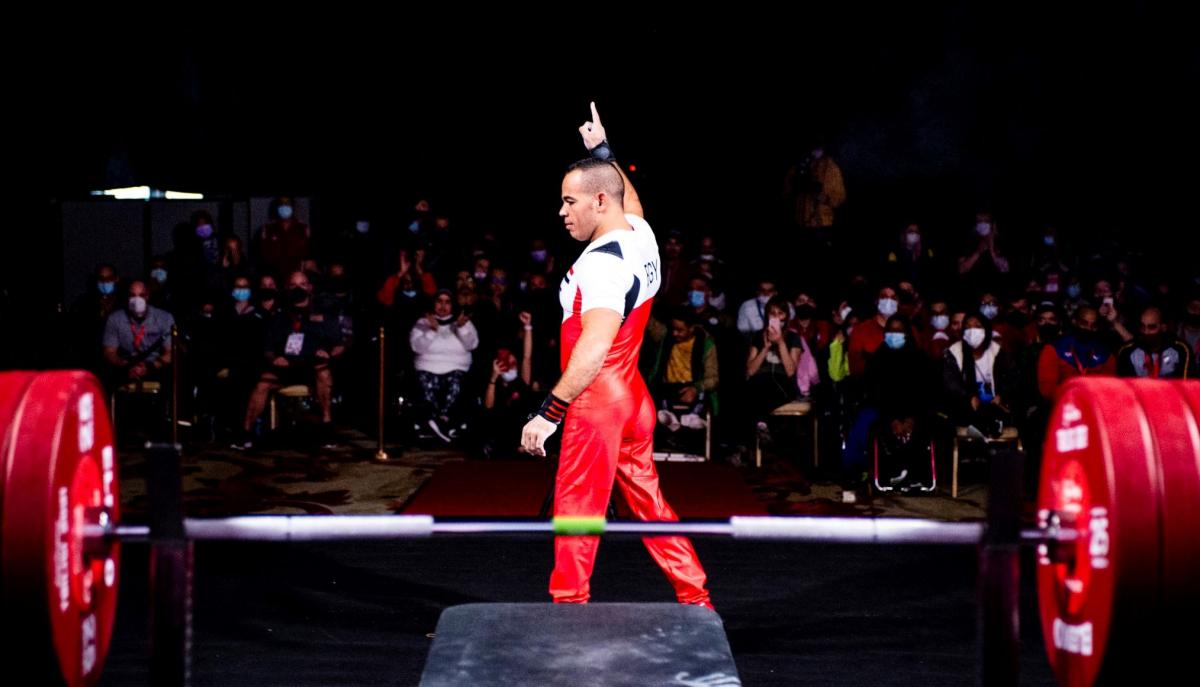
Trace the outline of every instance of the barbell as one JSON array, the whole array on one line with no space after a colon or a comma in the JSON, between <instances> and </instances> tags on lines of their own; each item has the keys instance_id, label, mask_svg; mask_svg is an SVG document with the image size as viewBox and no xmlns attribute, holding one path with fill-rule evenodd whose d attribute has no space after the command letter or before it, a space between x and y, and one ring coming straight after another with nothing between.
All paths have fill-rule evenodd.
<instances>
[{"instance_id":1,"label":"barbell","mask_svg":"<svg viewBox=\"0 0 1200 687\"><path fill-rule=\"evenodd\" d=\"M556 518L550 522L440 521L428 516L251 516L214 519L184 519L179 501L166 507L178 521L163 527L121 523L118 470L103 392L94 377L84 372L0 373L0 622L4 625L5 650L38 664L40 673L74 686L97 684L113 633L122 541L154 540L156 527L172 531L179 540L300 541L421 537L440 534L541 533L560 535L725 536L810 542L978 545L989 539L984 523L905 519L800 517L735 517L723 522L605 522L603 518ZM1017 532L1010 542L1036 545L1040 618L1049 660L1061 685L1088 685L1130 673L1146 651L1169 652L1185 641L1171 629L1187 627L1199 604L1194 585L1200 565L1200 383L1083 378L1065 385L1053 411L1043 453L1036 528Z\"/></svg>"}]
</instances>

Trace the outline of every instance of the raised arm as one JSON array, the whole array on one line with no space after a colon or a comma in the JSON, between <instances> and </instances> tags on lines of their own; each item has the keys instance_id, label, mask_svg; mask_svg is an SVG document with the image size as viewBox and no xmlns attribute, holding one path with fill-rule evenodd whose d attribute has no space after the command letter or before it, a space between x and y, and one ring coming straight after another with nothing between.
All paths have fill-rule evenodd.
<instances>
[{"instance_id":1,"label":"raised arm","mask_svg":"<svg viewBox=\"0 0 1200 687\"><path fill-rule=\"evenodd\" d=\"M644 218L644 211L638 194L631 181L622 168L616 161L606 137L606 133L594 102L590 103L592 119L581 125L579 129L585 147L593 157L609 161L621 176L625 187L623 202L625 212Z\"/></svg>"}]
</instances>

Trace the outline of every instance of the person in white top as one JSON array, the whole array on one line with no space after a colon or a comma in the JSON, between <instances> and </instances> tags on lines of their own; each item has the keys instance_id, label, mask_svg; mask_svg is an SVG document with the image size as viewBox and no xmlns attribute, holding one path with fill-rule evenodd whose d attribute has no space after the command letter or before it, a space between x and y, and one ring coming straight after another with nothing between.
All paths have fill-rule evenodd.
<instances>
[{"instance_id":1,"label":"person in white top","mask_svg":"<svg viewBox=\"0 0 1200 687\"><path fill-rule=\"evenodd\" d=\"M415 355L414 366L423 394L425 414L422 420L439 438L448 443L454 438L460 428L455 425L453 419L463 382L472 361L471 352L479 346L478 332L465 310L455 317L453 300L449 290L443 289L438 292L434 301L434 311L416 322L410 333L410 345Z\"/></svg>"}]
</instances>

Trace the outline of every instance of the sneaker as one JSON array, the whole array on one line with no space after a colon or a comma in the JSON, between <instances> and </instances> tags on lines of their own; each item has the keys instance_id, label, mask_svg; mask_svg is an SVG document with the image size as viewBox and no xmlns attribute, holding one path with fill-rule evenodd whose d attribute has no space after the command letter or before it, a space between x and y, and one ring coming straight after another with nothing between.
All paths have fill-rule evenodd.
<instances>
[{"instance_id":1,"label":"sneaker","mask_svg":"<svg viewBox=\"0 0 1200 687\"><path fill-rule=\"evenodd\" d=\"M232 449L240 451L248 451L252 449L254 444L250 434L243 430L238 432L230 446Z\"/></svg>"},{"instance_id":2,"label":"sneaker","mask_svg":"<svg viewBox=\"0 0 1200 687\"><path fill-rule=\"evenodd\" d=\"M452 442L452 438L443 431L435 419L430 418L427 423L428 426L436 436L448 444Z\"/></svg>"},{"instance_id":3,"label":"sneaker","mask_svg":"<svg viewBox=\"0 0 1200 687\"><path fill-rule=\"evenodd\" d=\"M679 421L683 427L695 430L703 429L707 427L706 420L702 418L697 414L693 413L689 413L680 417Z\"/></svg>"},{"instance_id":4,"label":"sneaker","mask_svg":"<svg viewBox=\"0 0 1200 687\"><path fill-rule=\"evenodd\" d=\"M673 432L677 431L681 425L678 417L669 410L664 409L657 412L657 416L659 424L663 425Z\"/></svg>"}]
</instances>

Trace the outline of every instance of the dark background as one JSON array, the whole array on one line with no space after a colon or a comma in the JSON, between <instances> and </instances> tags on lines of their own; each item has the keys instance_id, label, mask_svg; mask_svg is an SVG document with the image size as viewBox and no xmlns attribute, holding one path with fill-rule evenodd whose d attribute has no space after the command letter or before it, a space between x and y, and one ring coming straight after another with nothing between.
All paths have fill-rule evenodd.
<instances>
[{"instance_id":1,"label":"dark background","mask_svg":"<svg viewBox=\"0 0 1200 687\"><path fill-rule=\"evenodd\" d=\"M628 12L614 5L576 16L451 9L435 17L414 11L371 16L325 6L276 16L81 17L24 47L9 46L18 198L30 211L15 216L4 273L11 310L75 297L38 287L39 277L62 262L56 200L82 199L90 189L139 184L229 198L289 193L314 197L316 232L341 231L363 213L380 220L405 214L417 196L429 196L461 226L494 228L506 236L559 233L558 175L582 151L575 128L588 116L587 101L597 101L621 161L638 164L636 179L655 227L718 232L731 256L751 261L780 229L782 174L815 140L823 140L844 171L849 199L839 215L844 227L870 239L891 238L909 218L948 242L969 231L976 209L991 209L1010 240L1055 222L1072 241L1114 236L1162 250L1188 269L1194 224L1189 201L1196 174L1195 98L1200 56L1186 20L1145 3L983 6L921 3L911 7L851 4L832 9L784 8L727 14ZM15 21L14 34L33 29Z\"/></svg>"}]
</instances>

